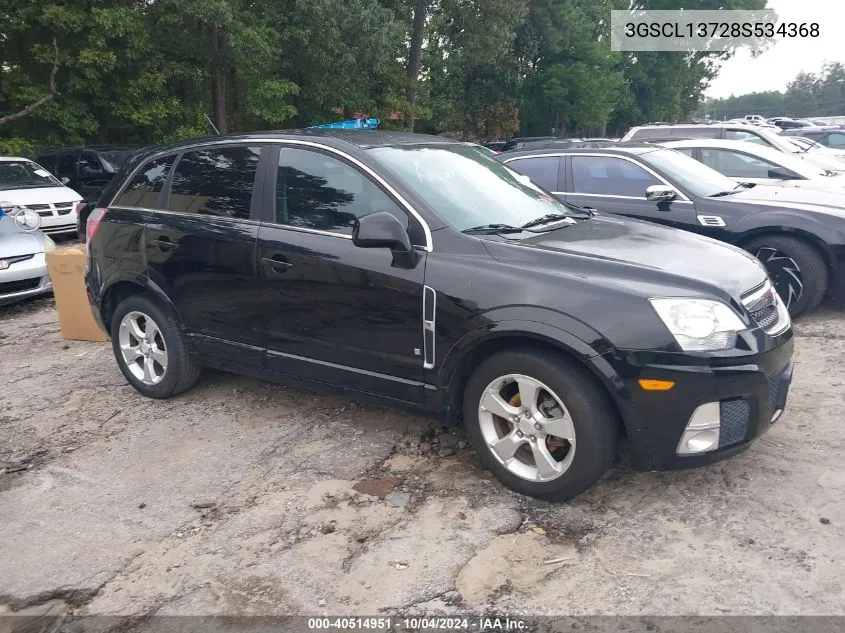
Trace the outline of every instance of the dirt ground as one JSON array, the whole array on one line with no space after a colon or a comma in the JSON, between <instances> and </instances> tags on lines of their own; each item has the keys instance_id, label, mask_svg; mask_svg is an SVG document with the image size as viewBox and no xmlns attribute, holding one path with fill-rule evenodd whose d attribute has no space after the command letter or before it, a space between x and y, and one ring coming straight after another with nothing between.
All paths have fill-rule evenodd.
<instances>
[{"instance_id":1,"label":"dirt ground","mask_svg":"<svg viewBox=\"0 0 845 633\"><path fill-rule=\"evenodd\" d=\"M462 434L443 433L428 420L220 373L206 373L195 390L166 402L144 399L125 383L106 344L66 341L61 338L51 299L40 299L0 310L0 612L72 607L78 614L302 614L315 615L446 614L487 611L518 614L701 614L845 614L845 400L843 396L845 337L842 314L827 308L797 323L797 365L788 410L772 429L745 454L703 469L670 473L635 473L622 460L593 490L569 504L548 504L509 492L482 470Z\"/></svg>"}]
</instances>

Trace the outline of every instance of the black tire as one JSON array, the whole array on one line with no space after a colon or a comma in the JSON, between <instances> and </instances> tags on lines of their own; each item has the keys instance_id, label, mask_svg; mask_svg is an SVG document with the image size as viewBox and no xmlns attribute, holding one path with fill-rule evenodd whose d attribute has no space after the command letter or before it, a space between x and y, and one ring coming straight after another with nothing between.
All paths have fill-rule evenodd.
<instances>
[{"instance_id":1,"label":"black tire","mask_svg":"<svg viewBox=\"0 0 845 633\"><path fill-rule=\"evenodd\" d=\"M506 486L520 493L542 499L560 501L571 499L593 486L609 469L616 455L618 442L617 417L609 397L584 369L555 353L525 349L515 349L495 354L481 363L468 380L463 397L463 414L466 431L482 463ZM513 473L494 456L483 437L478 412L481 397L486 387L497 378L507 374L522 374L538 380L555 392L569 412L575 431L575 451L570 466L558 478L541 482L528 480Z\"/></svg>"},{"instance_id":2,"label":"black tire","mask_svg":"<svg viewBox=\"0 0 845 633\"><path fill-rule=\"evenodd\" d=\"M186 391L195 385L200 375L201 367L191 352L190 346L185 336L176 324L174 316L164 310L148 295L138 294L129 297L120 302L113 315L110 328L112 345L115 358L122 372L131 385L142 394L150 398L165 399ZM120 346L120 326L123 318L131 312L138 312L151 318L158 327L167 353L167 367L160 381L156 384L146 384L134 375L125 361Z\"/></svg>"},{"instance_id":3,"label":"black tire","mask_svg":"<svg viewBox=\"0 0 845 633\"><path fill-rule=\"evenodd\" d=\"M828 271L824 260L815 248L803 241L787 236L775 235L757 237L745 245L745 249L760 260L764 264L775 287L788 309L791 317L796 317L817 307L823 298L828 286Z\"/></svg>"}]
</instances>

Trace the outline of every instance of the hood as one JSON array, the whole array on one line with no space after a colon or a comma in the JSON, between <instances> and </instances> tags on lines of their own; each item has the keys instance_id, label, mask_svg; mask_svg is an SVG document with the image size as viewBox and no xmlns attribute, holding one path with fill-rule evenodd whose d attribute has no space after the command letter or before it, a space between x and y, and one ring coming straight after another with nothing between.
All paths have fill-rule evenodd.
<instances>
[{"instance_id":1,"label":"hood","mask_svg":"<svg viewBox=\"0 0 845 633\"><path fill-rule=\"evenodd\" d=\"M777 182L769 182L768 185L778 187L784 187L792 189L800 189L818 191L827 191L833 193L845 194L845 174L834 176L822 176L805 180L785 180Z\"/></svg>"},{"instance_id":2,"label":"hood","mask_svg":"<svg viewBox=\"0 0 845 633\"><path fill-rule=\"evenodd\" d=\"M29 232L24 232L18 229L12 218L5 216L0 219L0 259L40 253L44 251L45 247L44 234L39 231Z\"/></svg>"},{"instance_id":3,"label":"hood","mask_svg":"<svg viewBox=\"0 0 845 633\"><path fill-rule=\"evenodd\" d=\"M0 189L0 202L8 202L14 205L26 206L32 204L43 204L56 203L75 202L83 199L82 196L75 191L65 186L54 186L50 187L42 187L19 189Z\"/></svg>"},{"instance_id":4,"label":"hood","mask_svg":"<svg viewBox=\"0 0 845 633\"><path fill-rule=\"evenodd\" d=\"M560 268L562 272L588 277L614 279L627 289L634 291L637 285L642 286L642 294L653 296L699 296L714 286L735 298L764 282L767 276L764 268L753 256L738 248L688 232L641 221L611 216L601 215L512 243L544 253L589 258L590 262L582 266L553 257L538 257L537 266ZM532 265L524 255L510 255L504 244L490 241L487 245L491 255L500 260L519 259L521 264ZM511 248L516 251L525 251L521 248Z\"/></svg>"},{"instance_id":5,"label":"hood","mask_svg":"<svg viewBox=\"0 0 845 633\"><path fill-rule=\"evenodd\" d=\"M837 172L845 172L845 160L829 153L825 153L813 150L805 153L799 153L798 155L808 162L813 164L820 168Z\"/></svg>"},{"instance_id":6,"label":"hood","mask_svg":"<svg viewBox=\"0 0 845 633\"><path fill-rule=\"evenodd\" d=\"M786 207L824 213L845 218L845 188L839 191L826 190L816 190L804 187L791 187L760 185L756 185L733 194L717 198L708 198L708 200L751 204L778 207ZM838 182L845 180L841 177L827 177L823 180L834 180Z\"/></svg>"}]
</instances>

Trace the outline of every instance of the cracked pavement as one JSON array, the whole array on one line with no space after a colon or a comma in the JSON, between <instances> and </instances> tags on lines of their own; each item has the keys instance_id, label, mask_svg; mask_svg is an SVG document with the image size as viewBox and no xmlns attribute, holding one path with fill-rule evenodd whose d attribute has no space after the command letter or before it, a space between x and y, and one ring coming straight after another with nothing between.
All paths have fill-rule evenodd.
<instances>
[{"instance_id":1,"label":"cracked pavement","mask_svg":"<svg viewBox=\"0 0 845 633\"><path fill-rule=\"evenodd\" d=\"M0 533L0 614L42 608L86 614L330 615L441 614L487 611L517 614L720 615L845 613L845 503L843 359L843 315L829 307L797 322L796 373L787 411L768 433L743 455L702 469L669 473L636 473L627 468L624 456L595 488L569 504L550 504L508 492L480 467L461 434L440 436L436 423L401 413L360 405L344 397L322 396L222 373L207 372L196 389L166 402L144 399L125 383L106 344L62 340L50 298L0 309ZM352 488L364 480L370 483L369 493Z\"/></svg>"}]
</instances>

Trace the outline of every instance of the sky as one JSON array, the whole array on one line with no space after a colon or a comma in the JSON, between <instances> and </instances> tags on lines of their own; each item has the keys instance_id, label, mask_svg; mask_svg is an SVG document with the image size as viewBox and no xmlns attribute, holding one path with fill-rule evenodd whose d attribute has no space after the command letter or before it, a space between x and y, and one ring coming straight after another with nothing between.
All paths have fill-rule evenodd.
<instances>
[{"instance_id":1,"label":"sky","mask_svg":"<svg viewBox=\"0 0 845 633\"><path fill-rule=\"evenodd\" d=\"M754 92L781 90L801 71L818 72L826 61L839 61L845 64L845 43L843 39L843 27L845 23L845 0L768 0L767 7L776 10L781 22L811 23L816 21L820 26L818 38L779 39L771 48L755 59L745 50L739 52L731 59L724 63L718 77L712 83L705 95L710 98L722 98Z\"/></svg>"}]
</instances>

